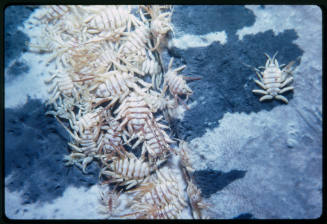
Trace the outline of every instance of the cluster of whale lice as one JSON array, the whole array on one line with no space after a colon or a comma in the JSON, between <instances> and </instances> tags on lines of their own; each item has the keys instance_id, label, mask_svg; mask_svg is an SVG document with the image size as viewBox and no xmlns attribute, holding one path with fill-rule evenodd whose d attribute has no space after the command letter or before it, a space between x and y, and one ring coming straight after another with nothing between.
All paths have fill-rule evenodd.
<instances>
[{"instance_id":1,"label":"cluster of whale lice","mask_svg":"<svg viewBox=\"0 0 327 224\"><path fill-rule=\"evenodd\" d=\"M28 44L31 51L50 54L47 64L52 64L48 70L51 77L44 82L49 86L50 97L47 104L51 109L46 113L54 116L71 136L71 142L68 142L70 154L64 157L65 164L78 166L85 174L90 163L97 162L100 167L99 175L101 191L100 195L101 212L111 218L174 219L187 217L185 213L190 217L197 219L210 218L202 212L208 209L208 204L203 202L200 189L195 184L193 174L194 170L188 156L190 152L187 142L171 137L172 133L168 125L176 113L178 107L189 109L186 103L192 91L185 81L198 78L187 77L179 74L186 66L173 68L173 57L167 66L162 64L161 53L166 43L167 34L174 31L171 22L173 6L152 5L130 6L76 6L53 5L51 6L42 6L34 15L30 23L41 28L41 36L37 33ZM293 90L293 86L286 86L292 82L291 71L294 60L282 69L275 58L276 54L271 58L266 54L268 59L263 71L254 68L260 80L254 80L263 90L255 89L253 93L262 94L260 101L276 99L289 103L282 93ZM126 195L127 203L122 207L121 195Z\"/></svg>"},{"instance_id":2,"label":"cluster of whale lice","mask_svg":"<svg viewBox=\"0 0 327 224\"><path fill-rule=\"evenodd\" d=\"M89 163L98 162L100 169L99 175L101 192L99 198L102 205L101 210L109 218L174 219L181 218L183 212L194 218L209 218L201 213L207 206L201 198L201 192L195 184L192 174L193 169L188 157L189 150L186 142L173 137L168 124L172 117L176 116L177 107L189 108L186 103L192 92L185 79L193 79L179 74L186 66L173 68L173 57L168 66L164 66L160 54L165 46L168 31L173 34L171 19L174 7L161 5L123 6L80 6L52 5L42 7L36 11L30 24L42 28L41 36L37 33L28 44L31 51L50 54L48 63L50 78L44 82L49 86L50 97L47 103L50 109L46 113L54 116L70 135L72 140L68 143L70 154L64 157L65 165L76 165L86 174ZM127 201L122 209L116 209L121 206L121 195L126 195Z\"/></svg>"}]
</instances>

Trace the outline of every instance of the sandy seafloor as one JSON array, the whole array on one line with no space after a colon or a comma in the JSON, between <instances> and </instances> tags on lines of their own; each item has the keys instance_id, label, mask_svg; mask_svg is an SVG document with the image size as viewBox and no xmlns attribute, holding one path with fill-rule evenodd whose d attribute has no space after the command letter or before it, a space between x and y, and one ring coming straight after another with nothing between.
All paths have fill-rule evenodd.
<instances>
[{"instance_id":1,"label":"sandy seafloor","mask_svg":"<svg viewBox=\"0 0 327 224\"><path fill-rule=\"evenodd\" d=\"M212 205L204 213L213 219L307 219L318 218L322 213L322 12L318 6L260 6L175 6L172 22L175 28L175 36L170 38L167 50L162 53L166 67L171 56L175 58L175 67L185 63L187 67L181 74L193 76L202 76L201 80L188 82L194 93L190 98L190 109L173 122L172 128L176 135L190 143L191 149L191 160L195 169L194 174L197 186L201 188L204 200ZM44 73L43 55L28 52L24 44L29 38L25 22L36 7L11 6L5 9L5 180L5 215L11 219L102 219L106 217L97 213L97 174L99 169L94 162L87 169L89 174L85 175L77 167L65 167L61 159L68 153L67 143L70 137L52 116L45 116L45 102L48 96L43 80L48 75ZM257 78L254 72L242 63L257 67L266 64L265 52L272 56L278 50L277 60L281 64L300 58L294 71L294 91L283 95L290 101L287 105L279 101L259 102L259 97L250 91L259 88L252 80ZM191 218L188 213L181 218Z\"/></svg>"}]
</instances>

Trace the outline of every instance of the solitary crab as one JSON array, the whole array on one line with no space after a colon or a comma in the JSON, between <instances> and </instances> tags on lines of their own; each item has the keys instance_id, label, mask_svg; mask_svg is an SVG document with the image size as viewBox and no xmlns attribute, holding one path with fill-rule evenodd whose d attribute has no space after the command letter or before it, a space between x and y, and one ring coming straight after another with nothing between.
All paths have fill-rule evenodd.
<instances>
[{"instance_id":1,"label":"solitary crab","mask_svg":"<svg viewBox=\"0 0 327 224\"><path fill-rule=\"evenodd\" d=\"M282 101L287 104L288 100L284 96L280 95L285 92L293 90L295 88L292 86L286 86L293 81L293 77L288 77L292 72L291 68L295 61L291 61L288 65L281 70L280 68L286 65L283 64L279 66L278 62L275 58L278 52L276 52L271 59L268 54L265 53L268 59L266 63L265 67L258 67L264 69L263 73L258 69L255 68L256 73L260 80L254 80L258 85L265 90L256 89L251 92L265 95L258 100L262 101L272 99L274 98Z\"/></svg>"}]
</instances>

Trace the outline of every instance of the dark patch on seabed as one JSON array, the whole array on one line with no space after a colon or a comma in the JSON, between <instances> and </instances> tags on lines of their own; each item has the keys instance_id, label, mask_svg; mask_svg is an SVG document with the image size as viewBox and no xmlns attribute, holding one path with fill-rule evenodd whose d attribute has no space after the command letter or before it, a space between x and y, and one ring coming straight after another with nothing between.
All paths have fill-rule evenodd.
<instances>
[{"instance_id":1,"label":"dark patch on seabed","mask_svg":"<svg viewBox=\"0 0 327 224\"><path fill-rule=\"evenodd\" d=\"M21 53L28 51L26 44L25 44L29 39L24 33L18 30L18 26L23 26L23 21L27 19L37 6L18 6L12 5L5 8L4 13L4 29L5 35L4 34L5 65L6 68L10 62L14 59L18 58Z\"/></svg>"},{"instance_id":2,"label":"dark patch on seabed","mask_svg":"<svg viewBox=\"0 0 327 224\"><path fill-rule=\"evenodd\" d=\"M196 105L185 112L183 121L176 120L174 124L177 128L176 132L179 138L189 141L197 137L202 137L207 128L212 129L218 126L218 122L226 112L234 113L239 112L249 113L264 110L270 110L277 106L285 106L283 102L276 100L261 102L259 100L260 96L252 93L252 89L262 89L252 81L258 78L252 69L242 64L243 63L256 67L264 66L267 59L264 54L265 52L271 56L278 50L277 59L280 65L287 64L291 61L295 60L304 53L297 45L293 43L298 37L294 30L286 30L280 34L276 35L270 30L253 35L246 35L241 42L236 34L237 30L245 26L251 26L255 21L255 17L251 11L242 6L175 6L172 20L175 26L187 34L205 34L210 32L225 31L227 35L227 42L223 46L218 42L213 42L209 47L190 48L183 50L175 48L169 49L169 55L176 58L173 68L177 67L181 64L186 64L187 67L180 73L186 76L201 76L202 80L190 81L187 82L193 91L193 95L190 97L189 104L193 101L197 101ZM283 94L289 101L294 97L291 91ZM169 59L165 56L164 60L166 65ZM190 22L188 18L193 18L189 25L185 21Z\"/></svg>"},{"instance_id":3,"label":"dark patch on seabed","mask_svg":"<svg viewBox=\"0 0 327 224\"><path fill-rule=\"evenodd\" d=\"M30 100L22 107L18 109L5 109L5 177L12 176L6 184L10 191L23 191L23 204L32 203L38 200L46 201L50 201L57 197L61 196L67 187L71 185L78 187L90 187L98 182L98 175L99 170L98 165L94 162L87 167L87 175L83 174L81 170L75 167L65 166L63 160L64 155L69 155L67 144L69 140L69 135L52 116L45 116L46 109L43 103L38 100Z\"/></svg>"},{"instance_id":4,"label":"dark patch on seabed","mask_svg":"<svg viewBox=\"0 0 327 224\"><path fill-rule=\"evenodd\" d=\"M255 21L255 16L251 10L247 9L243 6L225 6L201 5L197 6L193 5L190 6L184 5L180 6L175 6L172 18L172 22L175 29L179 30L185 33L197 35L204 35L211 32L215 32L227 30L231 33L236 33L237 30L243 27L252 25Z\"/></svg>"},{"instance_id":5,"label":"dark patch on seabed","mask_svg":"<svg viewBox=\"0 0 327 224\"><path fill-rule=\"evenodd\" d=\"M243 213L238 216L233 218L234 219L255 219L253 215L250 213Z\"/></svg>"},{"instance_id":6,"label":"dark patch on seabed","mask_svg":"<svg viewBox=\"0 0 327 224\"><path fill-rule=\"evenodd\" d=\"M244 177L246 173L246 171L237 170L233 170L229 172L226 173L219 171L208 169L210 170L203 170L195 171L194 174L195 182L197 186L201 189L202 195L205 198L209 198L211 194L213 194L220 190L221 190L232 182L236 180Z\"/></svg>"},{"instance_id":7,"label":"dark patch on seabed","mask_svg":"<svg viewBox=\"0 0 327 224\"><path fill-rule=\"evenodd\" d=\"M22 74L24 74L28 72L30 68L29 67L29 66L22 61L20 60L16 60L8 69L5 74L5 83L8 84L16 77Z\"/></svg>"}]
</instances>

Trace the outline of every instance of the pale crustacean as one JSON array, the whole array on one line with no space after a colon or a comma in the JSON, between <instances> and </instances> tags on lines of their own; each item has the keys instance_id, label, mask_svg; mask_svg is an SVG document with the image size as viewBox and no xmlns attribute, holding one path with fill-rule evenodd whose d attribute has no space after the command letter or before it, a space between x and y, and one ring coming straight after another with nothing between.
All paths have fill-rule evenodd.
<instances>
[{"instance_id":1,"label":"pale crustacean","mask_svg":"<svg viewBox=\"0 0 327 224\"><path fill-rule=\"evenodd\" d=\"M102 67L107 66L107 64L105 65L101 64L101 68L100 65L96 63L99 59L101 57L102 49L100 44L98 43L93 43L91 44L79 44L79 46L75 48L74 49L66 58L72 69L79 77L79 79L83 79L88 77L88 75L95 74L98 69L99 71L99 66L102 70Z\"/></svg>"},{"instance_id":2,"label":"pale crustacean","mask_svg":"<svg viewBox=\"0 0 327 224\"><path fill-rule=\"evenodd\" d=\"M77 34L82 27L82 20L81 22L82 14L81 7L77 5L47 5L40 7L43 9L41 13L35 14L33 19L36 21L33 23L39 23L44 24L48 26L53 25L59 31L69 33L70 35L74 35Z\"/></svg>"},{"instance_id":3,"label":"pale crustacean","mask_svg":"<svg viewBox=\"0 0 327 224\"><path fill-rule=\"evenodd\" d=\"M141 9L145 9L148 15L149 14L151 18L150 30L155 40L155 46L151 49L152 51L157 50L160 45L160 42L169 31L173 31L173 27L171 23L171 18L173 10L170 6L153 5L149 6L141 6L139 7L140 15L143 21L147 21L145 18L143 13ZM167 11L162 13L162 10L166 10Z\"/></svg>"},{"instance_id":4,"label":"pale crustacean","mask_svg":"<svg viewBox=\"0 0 327 224\"><path fill-rule=\"evenodd\" d=\"M157 178L154 178L150 181L145 181L136 188L128 192L134 194L133 202L132 200L128 205L137 212L128 214L126 215L137 215L137 217L152 218L164 218L171 217L178 218L180 213L187 205L184 197L183 192L179 183L172 175L171 170L167 169L163 171L157 170L156 173Z\"/></svg>"},{"instance_id":5,"label":"pale crustacean","mask_svg":"<svg viewBox=\"0 0 327 224\"><path fill-rule=\"evenodd\" d=\"M115 114L117 114L116 119L117 120L123 120L120 124L121 127L125 127L125 125L127 125L127 129L130 135L142 129L147 121L149 120L153 120L154 118L152 113L148 105L144 100L144 98L140 95L134 92L131 92L130 94L122 103L114 113Z\"/></svg>"},{"instance_id":6,"label":"pale crustacean","mask_svg":"<svg viewBox=\"0 0 327 224\"><path fill-rule=\"evenodd\" d=\"M291 68L295 61L291 61L288 65L281 70L284 65L280 66L278 62L275 58L278 52L276 52L271 59L268 54L265 54L268 58L263 72L257 69L256 68L256 73L260 80L254 80L256 84L258 84L263 90L256 89L251 92L264 95L258 100L262 101L266 100L275 99L282 101L287 104L288 102L287 98L282 95L280 95L288 91L291 91L295 88L292 86L286 86L293 81L293 77L287 77L292 74L291 72Z\"/></svg>"},{"instance_id":7,"label":"pale crustacean","mask_svg":"<svg viewBox=\"0 0 327 224\"><path fill-rule=\"evenodd\" d=\"M174 109L178 106L175 100L170 98L169 96L165 96L165 90L162 90L161 93L157 93L159 92L153 90L149 90L149 92L144 94L144 99L146 103L150 106L152 112L155 113L158 111L162 111L166 109L167 109L170 115L172 115Z\"/></svg>"},{"instance_id":8,"label":"pale crustacean","mask_svg":"<svg viewBox=\"0 0 327 224\"><path fill-rule=\"evenodd\" d=\"M74 114L76 113L71 112L72 114L72 118L73 119L69 120L71 128L75 131L78 132L83 133L84 130L89 129L94 127L99 126L102 121L104 117L103 116L100 112L104 111L102 107L99 107L93 111L87 111L83 113L82 114L82 110L79 110L77 115Z\"/></svg>"},{"instance_id":9,"label":"pale crustacean","mask_svg":"<svg viewBox=\"0 0 327 224\"><path fill-rule=\"evenodd\" d=\"M121 200L120 196L122 192L122 188L120 191L117 191L117 185L112 189L106 185L107 187L107 189L103 189L103 186L99 185L98 185L101 190L100 191L100 196L99 198L100 206L98 209L99 213L102 214L106 215L107 218L116 217L120 216L116 213L120 212L119 209L119 205L120 207L122 201Z\"/></svg>"},{"instance_id":10,"label":"pale crustacean","mask_svg":"<svg viewBox=\"0 0 327 224\"><path fill-rule=\"evenodd\" d=\"M152 112L155 113L159 111L162 111L165 119L168 123L170 123L172 118L176 116L177 114L177 109L178 105L176 100L175 99L170 97L169 95L165 96L166 89L168 88L167 84L161 91L161 93L158 92L150 89L148 92L144 93L144 99L151 109Z\"/></svg>"},{"instance_id":11,"label":"pale crustacean","mask_svg":"<svg viewBox=\"0 0 327 224\"><path fill-rule=\"evenodd\" d=\"M98 84L106 72L115 72L136 73L144 76L144 73L131 64L117 53L117 49L118 45L107 41L99 43L93 43L83 44L73 52L70 58L70 63L71 63L75 73L79 76L79 80L76 80L76 82L81 82L87 86L92 86L96 88L96 84Z\"/></svg>"},{"instance_id":12,"label":"pale crustacean","mask_svg":"<svg viewBox=\"0 0 327 224\"><path fill-rule=\"evenodd\" d=\"M99 105L105 102L111 101L109 105L105 108L107 109L116 103L117 100L123 101L127 95L131 92L130 88L137 92L143 93L146 90L141 90L144 89L140 87L135 83L139 83L143 85L145 89L150 88L151 84L143 81L143 80L135 76L130 72L122 72L118 70L108 72L95 76L94 75L94 80L93 84L89 88L90 91L95 91L95 97L93 101L95 104L95 106Z\"/></svg>"},{"instance_id":13,"label":"pale crustacean","mask_svg":"<svg viewBox=\"0 0 327 224\"><path fill-rule=\"evenodd\" d=\"M97 155L93 153L91 156L91 154L87 155L84 153L74 152L72 152L68 155L64 155L63 161L66 161L65 165L67 166L74 165L83 171L83 173L87 173L86 170L87 165L91 163L95 157L99 157Z\"/></svg>"},{"instance_id":14,"label":"pale crustacean","mask_svg":"<svg viewBox=\"0 0 327 224\"><path fill-rule=\"evenodd\" d=\"M69 13L73 6L61 5L49 5L45 6L42 6L43 9L45 9L42 13L35 15L35 18L44 23L50 23L56 21L65 15Z\"/></svg>"},{"instance_id":15,"label":"pale crustacean","mask_svg":"<svg viewBox=\"0 0 327 224\"><path fill-rule=\"evenodd\" d=\"M160 87L162 80L162 69L158 61L155 57L152 52L148 50L148 52L147 50L148 55L142 64L137 64L140 66L142 65L141 71L145 73L143 74L149 74L152 78L152 84L153 88L158 89L160 89ZM160 58L159 56L159 60L161 60Z\"/></svg>"},{"instance_id":16,"label":"pale crustacean","mask_svg":"<svg viewBox=\"0 0 327 224\"><path fill-rule=\"evenodd\" d=\"M113 183L117 183L122 186L126 186L126 189L129 189L141 183L146 180L154 170L156 166L160 165L164 161L158 161L155 167L150 164L151 163L146 162L142 159L138 159L133 153L129 153L125 151L120 151L118 157L113 156L107 159L103 160L104 166L105 167L101 169L100 174L105 176L109 178L108 182Z\"/></svg>"},{"instance_id":17,"label":"pale crustacean","mask_svg":"<svg viewBox=\"0 0 327 224\"><path fill-rule=\"evenodd\" d=\"M173 205L169 204L163 204L159 205L155 204L154 205L150 204L138 204L137 209L137 211L129 214L119 216L122 217L128 217L132 216L136 219L177 219L181 216L181 211L177 209Z\"/></svg>"},{"instance_id":18,"label":"pale crustacean","mask_svg":"<svg viewBox=\"0 0 327 224\"><path fill-rule=\"evenodd\" d=\"M132 25L137 26L143 25L134 15L130 13L130 7L121 6L117 5L112 5L103 7L99 6L83 7L90 15L82 21L88 26L87 32L94 33L107 32L105 31L116 32L118 31L123 32L126 28L129 33Z\"/></svg>"},{"instance_id":19,"label":"pale crustacean","mask_svg":"<svg viewBox=\"0 0 327 224\"><path fill-rule=\"evenodd\" d=\"M78 40L74 37L70 35L66 34L54 27L55 28L48 27L44 27L42 34L42 41L31 41L27 44L30 51L43 52L47 52L52 53L48 56L48 60L46 60L46 64L48 64L54 60L55 60L57 67L62 67L66 68L69 67L66 57L76 48L79 46Z\"/></svg>"},{"instance_id":20,"label":"pale crustacean","mask_svg":"<svg viewBox=\"0 0 327 224\"><path fill-rule=\"evenodd\" d=\"M171 59L168 66L168 70L164 76L164 81L163 88L167 88L165 86L166 84L169 88L170 93L174 96L176 102L176 104L178 99L182 102L184 106L188 109L188 108L185 103L185 102L180 99L179 95L186 95L186 100L184 101L187 101L189 97L193 92L190 87L186 84L186 79L191 80L198 80L202 78L198 77L188 77L180 75L177 75L178 72L182 70L187 66L185 65L178 67L180 68L172 69L173 59L172 57Z\"/></svg>"},{"instance_id":21,"label":"pale crustacean","mask_svg":"<svg viewBox=\"0 0 327 224\"><path fill-rule=\"evenodd\" d=\"M100 130L104 118L103 118L102 114L99 114L99 111L103 111L101 107L96 110L91 112L88 112L82 115L81 114L81 109L77 115L77 116L70 110L71 115L71 119L68 120L73 131L68 128L56 117L58 121L67 131L75 141L81 145L81 148L74 145L69 143L76 151L81 152L88 151L91 149L98 148L98 142L102 142L97 139L102 139L102 134ZM98 151L97 149L92 151Z\"/></svg>"},{"instance_id":22,"label":"pale crustacean","mask_svg":"<svg viewBox=\"0 0 327 224\"><path fill-rule=\"evenodd\" d=\"M155 59L152 53L150 51L149 53L149 58L148 58L144 61L142 65L142 69L141 69L144 73L152 75L152 76L157 74L161 72L160 71L161 69L159 64Z\"/></svg>"},{"instance_id":23,"label":"pale crustacean","mask_svg":"<svg viewBox=\"0 0 327 224\"><path fill-rule=\"evenodd\" d=\"M144 157L146 151L148 152L149 156L149 162L153 162L158 159L166 159L167 156L170 151L175 152L169 145L169 143L175 143L173 142L162 128L164 125L152 120L152 123L148 122L146 122L141 132L140 132L135 135L139 138L138 141L134 144L138 144L139 142L143 142L141 157Z\"/></svg>"},{"instance_id":24,"label":"pale crustacean","mask_svg":"<svg viewBox=\"0 0 327 224\"><path fill-rule=\"evenodd\" d=\"M86 152L92 152L96 153L102 149L103 145L103 141L102 143L103 137L103 133L101 132L99 127L96 127L88 129L85 130L78 136L76 132L72 135L73 138L75 143L68 143L71 147L73 149L76 151L85 153ZM76 146L79 145L81 146Z\"/></svg>"},{"instance_id":25,"label":"pale crustacean","mask_svg":"<svg viewBox=\"0 0 327 224\"><path fill-rule=\"evenodd\" d=\"M192 215L194 219L208 219L209 217L205 215L201 214L203 209L208 209L209 205L209 204L203 202L203 199L201 195L201 191L195 184L193 180L193 172L195 171L192 165L188 155L190 151L189 147L187 142L180 140L179 150L178 153L180 157L180 163L182 167L184 178L187 184L187 193L192 212Z\"/></svg>"},{"instance_id":26,"label":"pale crustacean","mask_svg":"<svg viewBox=\"0 0 327 224\"><path fill-rule=\"evenodd\" d=\"M69 97L60 97L59 96L58 101L59 102L53 103L53 110L49 110L44 114L48 115L48 114L69 120L73 118L72 117L71 111L73 111L76 106L77 106L75 98Z\"/></svg>"},{"instance_id":27,"label":"pale crustacean","mask_svg":"<svg viewBox=\"0 0 327 224\"><path fill-rule=\"evenodd\" d=\"M75 165L80 168L81 168L84 173L86 173L86 169L87 165L91 163L94 158L98 158L101 156L97 152L101 150L103 146L103 134L100 130L101 122L97 125L91 126L86 128L80 124L74 127L80 127L79 131L74 130L74 133L68 128L56 117L59 123L63 126L73 139L73 142L69 142L68 144L71 148L73 150L69 156L65 156L65 160L69 160L65 165Z\"/></svg>"},{"instance_id":28,"label":"pale crustacean","mask_svg":"<svg viewBox=\"0 0 327 224\"><path fill-rule=\"evenodd\" d=\"M100 152L101 153L106 154L110 154L116 151L124 151L123 146L124 142L127 142L126 136L128 136L128 135L125 130L120 127L120 123L113 118L109 113L109 111L105 111L104 113L106 121L106 125L101 125L101 130L104 130L103 142L103 146Z\"/></svg>"},{"instance_id":29,"label":"pale crustacean","mask_svg":"<svg viewBox=\"0 0 327 224\"><path fill-rule=\"evenodd\" d=\"M61 19L59 21L56 25L59 29L59 31L66 33L78 39L78 41L84 41L90 37L85 31L86 29L87 28L83 26L82 18L84 17L83 12L81 9L81 6L77 5L73 5L75 6L69 6L70 8L69 13L66 13L64 17Z\"/></svg>"},{"instance_id":30,"label":"pale crustacean","mask_svg":"<svg viewBox=\"0 0 327 224\"><path fill-rule=\"evenodd\" d=\"M142 64L146 59L146 49L148 49L150 45L151 47L150 36L150 30L148 26L147 25L143 25L138 27L134 30L130 32L125 34L121 39L122 39L122 43L119 50L118 49L118 54L131 63L138 67L138 64Z\"/></svg>"},{"instance_id":31,"label":"pale crustacean","mask_svg":"<svg viewBox=\"0 0 327 224\"><path fill-rule=\"evenodd\" d=\"M125 99L119 107L114 113L117 114L116 120L122 120L120 125L123 129L126 125L130 138L138 137L139 139L132 148L135 148L139 143L144 141L141 156L144 157L146 151L154 158L161 157L165 157L166 152L172 149L167 142L173 142L168 136L162 129L168 127L159 123L155 120L153 115L148 104L144 100L143 96L137 94L132 92L129 97Z\"/></svg>"},{"instance_id":32,"label":"pale crustacean","mask_svg":"<svg viewBox=\"0 0 327 224\"><path fill-rule=\"evenodd\" d=\"M120 43L121 41L121 36L132 32L132 29L135 29L140 26L143 26L143 23L136 18L131 12L131 6L113 5L107 6L92 6L82 7L88 14L83 21L87 28L86 31L88 33L94 34L92 38L89 39L87 43L108 40L108 41Z\"/></svg>"},{"instance_id":33,"label":"pale crustacean","mask_svg":"<svg viewBox=\"0 0 327 224\"><path fill-rule=\"evenodd\" d=\"M180 162L183 168L184 167L186 170L186 172L194 172L194 168L192 166L189 156L190 150L186 141L180 140L179 149L178 153L180 157Z\"/></svg>"},{"instance_id":34,"label":"pale crustacean","mask_svg":"<svg viewBox=\"0 0 327 224\"><path fill-rule=\"evenodd\" d=\"M154 119L152 115L149 110L149 105L139 97L139 101L135 101L129 104L130 109L126 110L125 113L129 113L127 119L130 119L131 124L128 129L129 129L129 135L130 139L124 142L127 144L134 139L137 138L137 140L132 147L132 149L136 148L140 143L143 143L142 148L141 156L143 159L147 151L149 156L149 161L154 162L157 158L164 159L168 156L169 151L175 151L168 145L174 142L163 129L168 129L169 127L158 122L162 119L162 115ZM122 115L118 115L116 119L120 117ZM143 113L143 115L141 114L138 115L137 113ZM149 116L147 117L146 112ZM140 112L135 112L138 110Z\"/></svg>"},{"instance_id":35,"label":"pale crustacean","mask_svg":"<svg viewBox=\"0 0 327 224\"><path fill-rule=\"evenodd\" d=\"M144 72L140 70L130 63L120 55L118 53L118 45L111 42L103 42L102 41L101 46L97 51L101 52L97 60L95 61L93 66L97 68L98 69L94 72L99 74L110 71L110 69L114 70L118 70L127 72L131 71L143 76ZM113 68L111 67L114 66Z\"/></svg>"},{"instance_id":36,"label":"pale crustacean","mask_svg":"<svg viewBox=\"0 0 327 224\"><path fill-rule=\"evenodd\" d=\"M203 199L201 195L201 190L194 184L192 179L191 179L187 181L188 186L187 187L187 193L192 209L192 214L194 219L208 219L208 217L202 214L202 210L204 209L208 209L209 205L209 204L203 202Z\"/></svg>"},{"instance_id":37,"label":"pale crustacean","mask_svg":"<svg viewBox=\"0 0 327 224\"><path fill-rule=\"evenodd\" d=\"M73 80L70 74L65 73L64 74L62 69L57 69L53 74L50 70L49 72L52 76L48 79L43 80L46 84L51 83L53 83L52 84L48 90L48 91L51 95L47 103L48 104L56 104L57 107L57 103L56 102L58 98L61 102L63 97L69 97L78 99L79 98L79 94L77 88L77 87L73 82Z\"/></svg>"}]
</instances>

